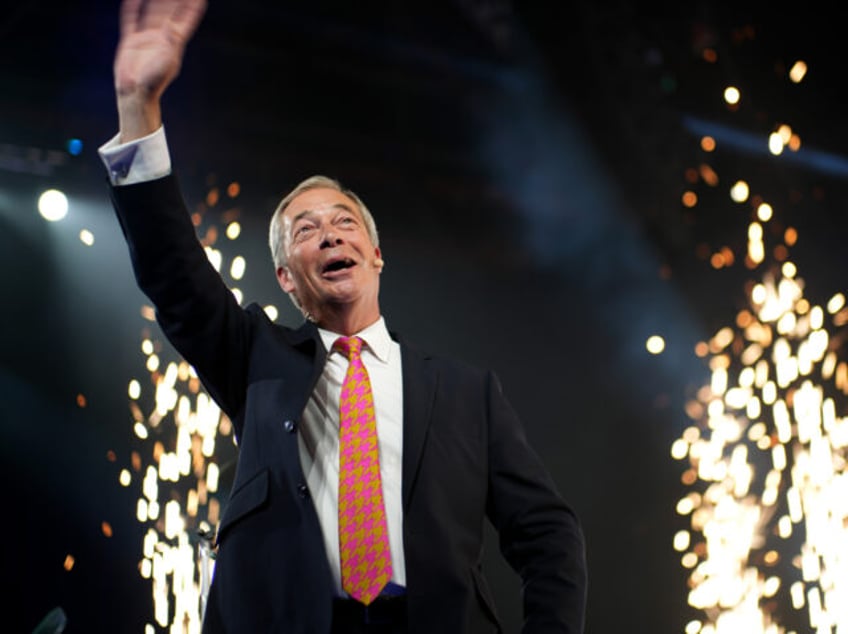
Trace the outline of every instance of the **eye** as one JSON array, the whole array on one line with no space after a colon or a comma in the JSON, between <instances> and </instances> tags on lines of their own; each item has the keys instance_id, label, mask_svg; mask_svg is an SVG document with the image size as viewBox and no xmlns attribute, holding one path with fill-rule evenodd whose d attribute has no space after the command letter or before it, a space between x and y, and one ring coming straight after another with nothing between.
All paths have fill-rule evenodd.
<instances>
[{"instance_id":1,"label":"eye","mask_svg":"<svg viewBox=\"0 0 848 634\"><path fill-rule=\"evenodd\" d=\"M309 224L303 224L295 228L293 235L294 239L297 240L305 238L314 228L314 226Z\"/></svg>"}]
</instances>

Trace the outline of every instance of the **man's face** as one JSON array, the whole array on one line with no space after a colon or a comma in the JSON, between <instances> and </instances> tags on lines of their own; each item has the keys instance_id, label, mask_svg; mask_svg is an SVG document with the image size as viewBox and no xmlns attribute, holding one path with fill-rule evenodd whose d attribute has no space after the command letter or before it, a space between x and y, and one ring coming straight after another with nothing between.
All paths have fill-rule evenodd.
<instances>
[{"instance_id":1,"label":"man's face","mask_svg":"<svg viewBox=\"0 0 848 634\"><path fill-rule=\"evenodd\" d=\"M282 220L283 246L287 254L288 266L277 270L278 281L285 292L294 293L303 310L320 322L327 309L336 309L345 304L354 304L367 312L376 311L375 319L379 315L378 298L380 265L374 262L381 257L379 249L373 245L358 207L355 202L341 192L328 188L309 189L295 197L284 211Z\"/></svg>"}]
</instances>

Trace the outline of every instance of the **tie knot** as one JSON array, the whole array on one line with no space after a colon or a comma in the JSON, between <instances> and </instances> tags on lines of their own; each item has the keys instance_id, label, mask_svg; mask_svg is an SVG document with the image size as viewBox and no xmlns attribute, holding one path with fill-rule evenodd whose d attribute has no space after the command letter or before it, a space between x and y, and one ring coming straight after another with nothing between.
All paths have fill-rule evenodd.
<instances>
[{"instance_id":1,"label":"tie knot","mask_svg":"<svg viewBox=\"0 0 848 634\"><path fill-rule=\"evenodd\" d=\"M334 343L333 347L343 353L349 360L359 356L362 348L363 340L358 337L339 337Z\"/></svg>"}]
</instances>

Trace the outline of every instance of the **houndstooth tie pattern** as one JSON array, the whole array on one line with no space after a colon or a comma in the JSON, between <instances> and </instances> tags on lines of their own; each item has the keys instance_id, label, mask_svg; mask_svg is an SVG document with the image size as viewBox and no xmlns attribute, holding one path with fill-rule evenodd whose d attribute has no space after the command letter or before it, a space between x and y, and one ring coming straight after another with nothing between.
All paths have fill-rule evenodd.
<instances>
[{"instance_id":1,"label":"houndstooth tie pattern","mask_svg":"<svg viewBox=\"0 0 848 634\"><path fill-rule=\"evenodd\" d=\"M392 569L386 517L382 491L374 404L369 377L360 357L362 339L355 337L339 337L333 346L348 357L349 365L340 394L340 447L338 512L342 586L349 595L367 605L377 597L391 578Z\"/></svg>"}]
</instances>

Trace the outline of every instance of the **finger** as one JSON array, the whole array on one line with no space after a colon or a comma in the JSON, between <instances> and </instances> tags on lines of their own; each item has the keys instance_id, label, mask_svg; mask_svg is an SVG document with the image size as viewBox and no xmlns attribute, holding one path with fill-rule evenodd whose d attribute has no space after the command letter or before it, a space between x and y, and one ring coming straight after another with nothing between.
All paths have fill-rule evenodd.
<instances>
[{"instance_id":1,"label":"finger","mask_svg":"<svg viewBox=\"0 0 848 634\"><path fill-rule=\"evenodd\" d=\"M187 0L178 3L171 17L171 26L183 41L188 40L195 31L203 16L206 10L207 4L206 0Z\"/></svg>"},{"instance_id":2,"label":"finger","mask_svg":"<svg viewBox=\"0 0 848 634\"><path fill-rule=\"evenodd\" d=\"M121 5L120 12L120 34L122 37L135 32L138 28L141 6L143 0L124 0Z\"/></svg>"}]
</instances>

